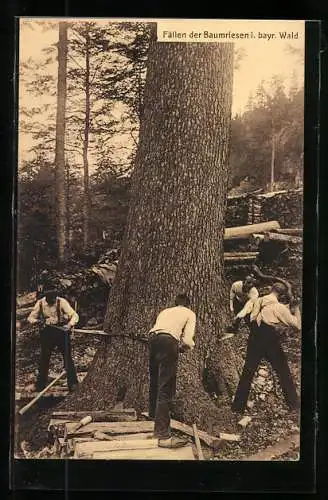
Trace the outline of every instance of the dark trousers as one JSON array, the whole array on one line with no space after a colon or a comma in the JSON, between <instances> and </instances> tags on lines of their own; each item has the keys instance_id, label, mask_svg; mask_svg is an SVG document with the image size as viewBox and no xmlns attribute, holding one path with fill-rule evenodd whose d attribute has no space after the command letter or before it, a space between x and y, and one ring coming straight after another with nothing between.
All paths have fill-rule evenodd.
<instances>
[{"instance_id":1,"label":"dark trousers","mask_svg":"<svg viewBox=\"0 0 328 500\"><path fill-rule=\"evenodd\" d=\"M244 305L244 304L240 302L240 301L235 298L233 300L233 305L234 315L236 315L243 309Z\"/></svg>"},{"instance_id":2,"label":"dark trousers","mask_svg":"<svg viewBox=\"0 0 328 500\"><path fill-rule=\"evenodd\" d=\"M40 332L41 356L40 355L39 371L36 386L37 390L42 390L47 384L50 358L53 350L57 347L63 356L64 362L64 367L67 373L67 381L69 389L74 385L78 383L78 381L74 364L72 357L71 350L70 333L58 327L46 326Z\"/></svg>"},{"instance_id":3,"label":"dark trousers","mask_svg":"<svg viewBox=\"0 0 328 500\"><path fill-rule=\"evenodd\" d=\"M157 334L152 337L149 342L149 373L150 377L149 396L149 416L154 419L155 423L154 428L154 433L157 438L162 439L169 438L171 433L170 424L170 413L172 409L172 402L175 395L178 360L178 342L169 334Z\"/></svg>"},{"instance_id":4,"label":"dark trousers","mask_svg":"<svg viewBox=\"0 0 328 500\"><path fill-rule=\"evenodd\" d=\"M256 322L252 322L244 367L234 399L232 406L233 411L244 411L246 406L254 374L258 366L262 359L268 360L278 375L281 387L286 401L290 408L295 408L299 406L298 398L291 374L288 365L286 357L280 343L279 334L274 327L268 325L262 322L259 327Z\"/></svg>"}]
</instances>

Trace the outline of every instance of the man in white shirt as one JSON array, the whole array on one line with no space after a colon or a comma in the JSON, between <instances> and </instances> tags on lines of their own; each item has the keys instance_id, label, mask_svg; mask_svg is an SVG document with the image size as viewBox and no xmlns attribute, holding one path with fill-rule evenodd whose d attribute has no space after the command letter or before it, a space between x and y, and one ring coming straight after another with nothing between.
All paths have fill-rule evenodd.
<instances>
[{"instance_id":1,"label":"man in white shirt","mask_svg":"<svg viewBox=\"0 0 328 500\"><path fill-rule=\"evenodd\" d=\"M229 332L234 333L238 332L240 322L243 318L248 325L251 312L255 301L259 296L258 290L255 286L256 280L251 276L247 276L244 281L237 281L232 284L230 291L230 311L234 314L234 318L231 327L229 328Z\"/></svg>"},{"instance_id":2,"label":"man in white shirt","mask_svg":"<svg viewBox=\"0 0 328 500\"><path fill-rule=\"evenodd\" d=\"M150 331L149 351L149 372L150 376L149 399L149 416L154 419L154 434L158 439L158 444L160 447L175 448L186 445L187 441L175 437L171 437L170 420L170 412L172 408L172 401L175 394L178 362L178 353L193 349L196 320L196 315L189 307L190 303L187 295L181 294L176 297L175 306L161 311L158 316L154 326Z\"/></svg>"},{"instance_id":3,"label":"man in white shirt","mask_svg":"<svg viewBox=\"0 0 328 500\"><path fill-rule=\"evenodd\" d=\"M250 317L251 323L251 332L249 337L245 363L238 387L236 392L232 406L233 411L242 413L246 407L249 393L254 374L258 366L262 359L267 359L277 373L286 402L291 409L295 409L299 407L299 400L286 358L280 342L279 333L276 328L280 325L293 327L300 331L301 327L301 317L299 307L295 305L291 307L291 310L285 305L279 302L278 297L286 293L284 285L280 283L276 283L272 286L271 293L256 300Z\"/></svg>"},{"instance_id":4,"label":"man in white shirt","mask_svg":"<svg viewBox=\"0 0 328 500\"><path fill-rule=\"evenodd\" d=\"M40 337L41 351L38 375L36 386L36 391L41 391L47 384L50 358L53 350L56 346L63 355L65 369L67 373L67 381L69 390L72 391L76 388L78 381L74 364L71 353L70 330L79 320L79 316L70 305L66 299L57 296L56 290L46 290L42 298L37 301L27 320L32 324L40 324Z\"/></svg>"}]
</instances>

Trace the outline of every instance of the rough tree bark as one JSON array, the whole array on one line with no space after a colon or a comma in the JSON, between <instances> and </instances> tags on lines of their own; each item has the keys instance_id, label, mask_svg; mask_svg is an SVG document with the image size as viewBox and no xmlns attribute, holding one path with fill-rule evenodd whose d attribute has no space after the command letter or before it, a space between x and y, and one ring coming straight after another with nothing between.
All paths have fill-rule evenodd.
<instances>
[{"instance_id":1,"label":"rough tree bark","mask_svg":"<svg viewBox=\"0 0 328 500\"><path fill-rule=\"evenodd\" d=\"M109 300L104 329L112 335L97 352L87 376L77 396L68 403L73 407L106 408L112 403L122 399L127 406L142 410L148 407L148 348L134 337L147 332L161 309L172 305L176 294L184 291L190 296L192 309L197 313L196 348L190 353L180 356L175 417L189 423L197 422L200 428L215 432L215 424L222 421L224 412L213 403L202 383L205 361L212 375L231 396L237 384L240 358L233 350L229 341L219 341L227 319L227 291L224 281L223 238L227 188L233 70L233 44L209 43L153 43L150 48L139 143L132 180L131 204L119 267Z\"/></svg>"},{"instance_id":2,"label":"rough tree bark","mask_svg":"<svg viewBox=\"0 0 328 500\"><path fill-rule=\"evenodd\" d=\"M59 22L59 29L58 54L58 72L57 95L56 135L55 163L56 183L57 225L58 255L58 260L60 266L64 263L66 256L66 214L67 210L66 201L65 178L65 140L66 116L67 72L67 24L64 22Z\"/></svg>"}]
</instances>

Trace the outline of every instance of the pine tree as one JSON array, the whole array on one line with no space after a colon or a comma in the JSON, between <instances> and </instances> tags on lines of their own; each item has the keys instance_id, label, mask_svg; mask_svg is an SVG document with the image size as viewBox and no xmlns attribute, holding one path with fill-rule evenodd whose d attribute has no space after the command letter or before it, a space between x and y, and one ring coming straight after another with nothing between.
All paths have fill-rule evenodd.
<instances>
[{"instance_id":1,"label":"pine tree","mask_svg":"<svg viewBox=\"0 0 328 500\"><path fill-rule=\"evenodd\" d=\"M177 292L187 290L198 319L196 349L181 360L178 379L178 395L175 415L189 422L197 422L204 428L213 429L223 413L213 404L203 385L202 376L206 365L220 384L222 392L233 394L238 378L239 359L228 342L219 342L226 321L227 305L223 273L223 237L228 175L228 159L232 94L233 48L231 44L161 44L154 41L150 49L139 143L132 180L130 204L126 232L118 271L109 301L105 328L111 335L97 353L92 366L76 398L66 402L67 406L95 408L107 407L117 399L118 393L123 394L125 404L144 410L147 404L147 349L134 337L149 330L159 310L169 305ZM204 71L199 73L200 63Z\"/></svg>"},{"instance_id":2,"label":"pine tree","mask_svg":"<svg viewBox=\"0 0 328 500\"><path fill-rule=\"evenodd\" d=\"M59 22L59 29L58 52L58 69L57 92L56 136L55 164L56 180L56 197L57 219L58 258L58 264L62 267L65 262L67 249L66 232L66 220L67 212L66 195L65 154L65 137L66 121L67 75L67 52L68 48L67 39L67 26L65 22Z\"/></svg>"}]
</instances>

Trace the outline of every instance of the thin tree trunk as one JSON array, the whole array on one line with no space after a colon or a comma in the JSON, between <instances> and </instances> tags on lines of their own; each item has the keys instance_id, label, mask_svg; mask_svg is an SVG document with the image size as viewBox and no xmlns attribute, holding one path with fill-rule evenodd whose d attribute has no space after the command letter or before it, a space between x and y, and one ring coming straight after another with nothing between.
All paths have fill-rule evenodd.
<instances>
[{"instance_id":1,"label":"thin tree trunk","mask_svg":"<svg viewBox=\"0 0 328 500\"><path fill-rule=\"evenodd\" d=\"M139 143L132 180L130 209L119 267L109 300L104 329L111 334L98 351L78 397L66 402L74 407L106 408L115 401L124 400L125 404L140 410L147 408L148 394L148 357L145 345L132 337L148 332L160 310L173 304L175 294L186 291L191 299L191 306L197 316L196 348L191 352L180 356L175 416L190 423L196 422L202 428L213 430L224 414L223 409L218 410L205 390L202 380L206 357L209 369L222 388L232 395L239 377L240 359L228 341L218 341L225 331L227 318L228 292L224 281L223 238L228 176L233 64L233 48L232 44L162 43L153 42L150 49Z\"/></svg>"},{"instance_id":2,"label":"thin tree trunk","mask_svg":"<svg viewBox=\"0 0 328 500\"><path fill-rule=\"evenodd\" d=\"M69 257L71 249L72 238L71 237L72 232L71 223L71 203L70 182L70 167L68 162L66 162L66 168L65 166L66 174L66 215L66 241L67 253L67 257Z\"/></svg>"},{"instance_id":3,"label":"thin tree trunk","mask_svg":"<svg viewBox=\"0 0 328 500\"><path fill-rule=\"evenodd\" d=\"M271 158L270 177L270 184L269 191L272 192L273 192L274 188L275 176L275 171L274 173L275 167L275 134L273 128L272 130L271 149Z\"/></svg>"},{"instance_id":4,"label":"thin tree trunk","mask_svg":"<svg viewBox=\"0 0 328 500\"><path fill-rule=\"evenodd\" d=\"M55 163L56 169L56 189L57 221L58 258L59 266L64 263L66 256L66 216L67 208L66 204L65 175L65 148L66 108L66 102L67 86L66 82L67 72L67 26L65 22L59 22L59 29L58 54L58 72L57 95L56 137Z\"/></svg>"},{"instance_id":5,"label":"thin tree trunk","mask_svg":"<svg viewBox=\"0 0 328 500\"><path fill-rule=\"evenodd\" d=\"M86 64L85 81L85 112L84 129L83 152L84 185L83 208L83 238L84 248L87 248L89 241L90 208L89 176L89 167L88 156L89 140L90 118L90 35L88 30L85 36L86 43L85 44L85 60Z\"/></svg>"}]
</instances>

